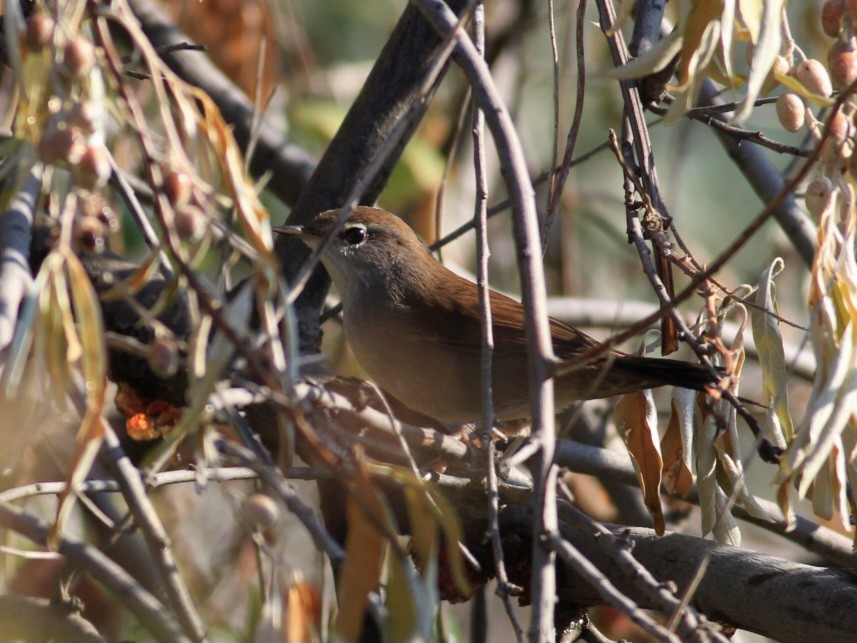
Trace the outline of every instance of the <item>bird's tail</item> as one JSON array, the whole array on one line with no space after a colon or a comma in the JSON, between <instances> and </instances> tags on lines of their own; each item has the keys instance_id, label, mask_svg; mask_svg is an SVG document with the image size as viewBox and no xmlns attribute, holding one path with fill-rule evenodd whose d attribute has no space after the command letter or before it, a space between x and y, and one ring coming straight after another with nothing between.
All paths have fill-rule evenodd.
<instances>
[{"instance_id":1,"label":"bird's tail","mask_svg":"<svg viewBox=\"0 0 857 643\"><path fill-rule=\"evenodd\" d=\"M629 381L637 380L637 388L651 388L666 385L696 390L702 390L707 386L714 385L716 381L707 369L698 364L677 360L627 355L616 359L611 368L626 376Z\"/></svg>"}]
</instances>

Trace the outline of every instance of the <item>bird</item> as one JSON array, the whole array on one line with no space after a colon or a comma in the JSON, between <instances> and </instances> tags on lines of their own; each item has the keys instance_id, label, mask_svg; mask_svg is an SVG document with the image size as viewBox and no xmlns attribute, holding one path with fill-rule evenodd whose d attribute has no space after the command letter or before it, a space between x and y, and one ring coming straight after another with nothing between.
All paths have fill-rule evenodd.
<instances>
[{"instance_id":1,"label":"bird","mask_svg":"<svg viewBox=\"0 0 857 643\"><path fill-rule=\"evenodd\" d=\"M481 375L482 330L478 286L443 266L402 218L377 207L356 206L338 233L323 250L320 259L341 296L345 334L358 363L381 388L409 408L449 426L464 426L482 418ZM555 379L556 408L562 409L584 400L604 398L666 385L702 391L716 381L703 366L678 360L636 356L614 349ZM494 340L492 380L495 417L499 423L517 427L529 419L527 350L524 306L512 298L491 289L489 296ZM562 361L587 354L602 344L580 330L550 318L549 323L554 354ZM340 210L328 210L317 215L303 226L285 225L273 228L278 233L297 238L315 250L337 223Z\"/></svg>"}]
</instances>

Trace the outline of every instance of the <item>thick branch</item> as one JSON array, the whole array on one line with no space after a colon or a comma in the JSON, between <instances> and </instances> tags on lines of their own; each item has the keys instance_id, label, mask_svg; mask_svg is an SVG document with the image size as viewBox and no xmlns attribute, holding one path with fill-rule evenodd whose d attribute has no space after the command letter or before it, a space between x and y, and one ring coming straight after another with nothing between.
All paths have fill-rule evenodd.
<instances>
[{"instance_id":1,"label":"thick branch","mask_svg":"<svg viewBox=\"0 0 857 643\"><path fill-rule=\"evenodd\" d=\"M12 340L21 303L33 284L33 278L28 264L33 217L41 185L41 166L32 168L24 184L12 199L8 209L0 217L0 350L5 349Z\"/></svg>"},{"instance_id":2,"label":"thick branch","mask_svg":"<svg viewBox=\"0 0 857 643\"><path fill-rule=\"evenodd\" d=\"M20 596L0 596L0 640L9 641L15 640L30 641L75 641L79 643L105 643L106 639L100 636L96 628L79 614L73 611L70 606L54 603L45 599Z\"/></svg>"},{"instance_id":3,"label":"thick branch","mask_svg":"<svg viewBox=\"0 0 857 643\"><path fill-rule=\"evenodd\" d=\"M330 143L289 218L290 223L305 223L321 211L340 207L353 186L386 143L396 125L421 95L423 82L431 68L440 40L428 23L413 7L407 7L402 15L337 133ZM320 267L308 282L296 304L302 347L305 351L318 352L320 338L318 321L329 285L329 277ZM371 205L376 201L400 155L402 150L420 122L421 117L412 120L405 130L395 151L391 153L361 197L360 203ZM297 274L309 254L309 249L296 239L280 236L276 242L277 252L282 262L287 280ZM456 12L463 4L461 0L449 3ZM421 109L427 107L428 99Z\"/></svg>"},{"instance_id":4,"label":"thick branch","mask_svg":"<svg viewBox=\"0 0 857 643\"><path fill-rule=\"evenodd\" d=\"M857 586L850 575L844 572L805 565L689 536L675 534L659 537L650 529L613 527L612 531L619 537L627 536L634 544L633 555L661 581L674 581L682 592L694 577L698 565L705 555L710 556L710 562L691 602L706 615L772 638L792 642L841 641L850 640L857 629ZM635 600L641 607L654 608L651 600L640 592L633 579L624 576L615 560L599 546L597 536L584 528L561 507L561 516L572 520L562 525L563 535L571 540L581 553L609 576L620 590ZM596 590L572 575L566 578L560 590L562 599L585 605L599 604L601 600Z\"/></svg>"}]
</instances>

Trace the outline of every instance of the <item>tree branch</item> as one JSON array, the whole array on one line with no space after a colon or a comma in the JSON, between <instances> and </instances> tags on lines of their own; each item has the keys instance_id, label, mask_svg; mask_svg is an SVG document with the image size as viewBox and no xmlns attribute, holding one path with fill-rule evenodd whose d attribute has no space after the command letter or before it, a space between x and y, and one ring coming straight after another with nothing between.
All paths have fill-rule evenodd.
<instances>
[{"instance_id":1,"label":"tree branch","mask_svg":"<svg viewBox=\"0 0 857 643\"><path fill-rule=\"evenodd\" d=\"M190 643L175 623L163 605L144 589L126 572L97 549L68 534L60 536L58 551L84 570L116 596L136 617L143 626L158 640L167 643L172 641ZM50 526L42 520L24 511L6 503L0 503L0 523L3 527L20 534L40 545L46 546Z\"/></svg>"}]
</instances>

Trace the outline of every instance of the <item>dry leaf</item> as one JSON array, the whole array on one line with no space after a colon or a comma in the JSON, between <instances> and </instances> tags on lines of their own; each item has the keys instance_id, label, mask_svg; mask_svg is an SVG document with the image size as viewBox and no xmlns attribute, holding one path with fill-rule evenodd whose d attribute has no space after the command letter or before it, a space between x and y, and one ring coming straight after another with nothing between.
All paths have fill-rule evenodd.
<instances>
[{"instance_id":1,"label":"dry leaf","mask_svg":"<svg viewBox=\"0 0 857 643\"><path fill-rule=\"evenodd\" d=\"M660 451L657 429L657 414L650 389L631 393L622 396L616 406L614 417L618 432L624 441L632 457L643 494L645 503L652 516L656 532L661 536L665 531L665 522L659 494L663 462Z\"/></svg>"},{"instance_id":2,"label":"dry leaf","mask_svg":"<svg viewBox=\"0 0 857 643\"><path fill-rule=\"evenodd\" d=\"M693 421L695 401L695 395L693 391L686 391L691 394L683 396L689 403L676 400L678 392L687 390L676 388L671 405L671 413L668 425L661 443L661 449L663 456L663 484L668 493L677 494L685 497L691 489L693 482L693 476L688 457L692 449ZM691 440L688 445L687 434Z\"/></svg>"}]
</instances>

